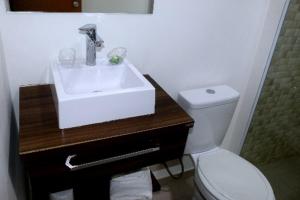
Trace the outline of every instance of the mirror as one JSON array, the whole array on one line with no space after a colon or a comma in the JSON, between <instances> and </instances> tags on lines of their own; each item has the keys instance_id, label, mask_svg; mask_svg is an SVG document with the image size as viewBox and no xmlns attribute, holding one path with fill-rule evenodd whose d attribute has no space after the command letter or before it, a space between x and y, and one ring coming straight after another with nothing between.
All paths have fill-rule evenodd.
<instances>
[{"instance_id":1,"label":"mirror","mask_svg":"<svg viewBox=\"0 0 300 200\"><path fill-rule=\"evenodd\" d=\"M29 11L52 12L73 12L94 13L128 13L147 14L153 12L153 8L154 0L9 0L10 6L10 11Z\"/></svg>"}]
</instances>

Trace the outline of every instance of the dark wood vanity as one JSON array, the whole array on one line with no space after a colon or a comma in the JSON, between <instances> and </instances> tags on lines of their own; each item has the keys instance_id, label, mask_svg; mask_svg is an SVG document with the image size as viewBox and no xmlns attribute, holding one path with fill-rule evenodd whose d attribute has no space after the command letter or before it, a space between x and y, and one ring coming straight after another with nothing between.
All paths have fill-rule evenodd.
<instances>
[{"instance_id":1,"label":"dark wood vanity","mask_svg":"<svg viewBox=\"0 0 300 200\"><path fill-rule=\"evenodd\" d=\"M148 76L146 76L156 89L156 109L153 115L132 118L62 130L58 128L57 116L51 93L50 85L43 85L23 87L20 88L20 124L19 153L24 165L27 176L29 192L29 199L38 200L48 199L49 193L71 188L75 189L74 190L75 199L109 199L109 181L112 176L116 174L129 172L147 166L182 157L189 129L193 126L193 119L152 79ZM72 158L71 162L74 167L73 170L66 166L67 158ZM80 115L75 109L73 115Z\"/></svg>"},{"instance_id":2,"label":"dark wood vanity","mask_svg":"<svg viewBox=\"0 0 300 200\"><path fill-rule=\"evenodd\" d=\"M82 5L81 0L42 0L44 1L38 0L9 0L10 6L11 11L28 11L49 12L81 12L82 8Z\"/></svg>"}]
</instances>

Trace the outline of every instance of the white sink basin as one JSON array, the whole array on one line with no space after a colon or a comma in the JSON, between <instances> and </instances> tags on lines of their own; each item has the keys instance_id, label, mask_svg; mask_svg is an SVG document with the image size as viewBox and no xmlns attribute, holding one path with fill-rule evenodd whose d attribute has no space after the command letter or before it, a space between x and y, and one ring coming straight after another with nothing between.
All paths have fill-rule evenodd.
<instances>
[{"instance_id":1,"label":"white sink basin","mask_svg":"<svg viewBox=\"0 0 300 200\"><path fill-rule=\"evenodd\" d=\"M116 65L112 65L105 59L98 59L96 67L86 66L83 61L78 61L73 68L66 68L57 63L51 67L51 72L53 84L52 91L58 116L59 128L63 129L97 123L133 117L145 115L153 114L155 110L155 89L135 67L125 59L122 64Z\"/></svg>"}]
</instances>

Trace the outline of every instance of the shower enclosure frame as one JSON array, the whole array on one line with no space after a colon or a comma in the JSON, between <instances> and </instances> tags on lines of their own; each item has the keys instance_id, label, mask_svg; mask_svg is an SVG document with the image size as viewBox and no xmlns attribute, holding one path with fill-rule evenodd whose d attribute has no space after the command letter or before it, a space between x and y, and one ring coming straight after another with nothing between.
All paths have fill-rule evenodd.
<instances>
[{"instance_id":1,"label":"shower enclosure frame","mask_svg":"<svg viewBox=\"0 0 300 200\"><path fill-rule=\"evenodd\" d=\"M263 86L267 76L268 71L270 67L273 56L277 43L288 9L291 0L270 0L268 9L272 10L273 8L274 13L276 13L275 11L281 10L281 14L279 20L277 21L275 34L271 42L271 45L266 44L262 44L260 43L257 48L258 49L258 53L255 58L253 65L257 64L255 62L259 62L260 58L259 57L259 49L261 48L265 48L269 46L267 58L264 62L262 73L258 74L257 76L254 72L251 76L248 83L248 87L247 90L248 90L250 86L250 90L256 90L255 93L255 97L250 110L249 116L243 131L242 130L242 135L241 142L239 146L239 153L240 153L244 143L251 123L257 104L262 91ZM264 23L264 28L260 42L261 42L265 39L264 36L266 37L265 33L275 24L273 17L275 17L271 14L266 17L266 19ZM259 79L260 80L257 88L251 88L251 79L257 80ZM279 3L281 2L282 4Z\"/></svg>"}]
</instances>

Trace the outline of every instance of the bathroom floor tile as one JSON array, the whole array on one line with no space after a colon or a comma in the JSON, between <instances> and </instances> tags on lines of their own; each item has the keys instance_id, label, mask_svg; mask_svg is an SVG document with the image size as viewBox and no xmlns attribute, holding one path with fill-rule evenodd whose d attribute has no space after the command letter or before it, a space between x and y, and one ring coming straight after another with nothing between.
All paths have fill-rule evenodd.
<instances>
[{"instance_id":1,"label":"bathroom floor tile","mask_svg":"<svg viewBox=\"0 0 300 200\"><path fill-rule=\"evenodd\" d=\"M169 177L164 179L159 180L159 181L161 185L161 191L153 193L153 200L191 200L192 198L194 187L193 185L194 171L190 171L185 173L181 179L176 180Z\"/></svg>"},{"instance_id":2,"label":"bathroom floor tile","mask_svg":"<svg viewBox=\"0 0 300 200\"><path fill-rule=\"evenodd\" d=\"M258 166L259 170L260 169L270 182L270 184L271 184L276 197L276 200L299 200L300 198L300 156L294 156L296 157L292 157L273 162L269 164Z\"/></svg>"},{"instance_id":3,"label":"bathroom floor tile","mask_svg":"<svg viewBox=\"0 0 300 200\"><path fill-rule=\"evenodd\" d=\"M271 184L277 200L300 200L300 156L295 156L268 164L259 166L258 167L263 173L267 178ZM181 179L177 180L170 178L166 178L159 181L162 187L161 191L153 193L153 200L191 200L192 198L194 187L193 182L193 178L194 172L190 171L185 173Z\"/></svg>"}]
</instances>

